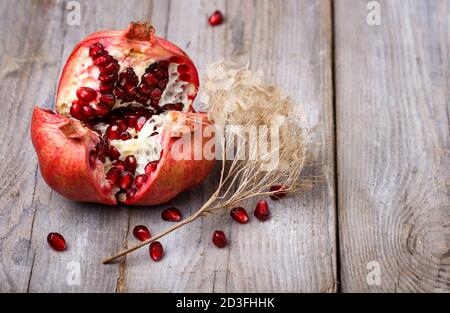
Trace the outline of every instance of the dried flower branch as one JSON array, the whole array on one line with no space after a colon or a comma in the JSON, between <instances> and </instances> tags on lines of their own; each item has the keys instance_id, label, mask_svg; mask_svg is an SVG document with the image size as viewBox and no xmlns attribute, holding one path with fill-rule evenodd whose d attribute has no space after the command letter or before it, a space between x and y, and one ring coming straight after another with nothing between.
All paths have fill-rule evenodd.
<instances>
[{"instance_id":1,"label":"dried flower branch","mask_svg":"<svg viewBox=\"0 0 450 313\"><path fill-rule=\"evenodd\" d=\"M220 136L220 142L222 165L218 187L212 195L197 212L161 233L132 247L103 260L105 264L142 247L203 216L222 210L234 208L244 201L257 196L269 195L277 193L269 191L270 187L276 184L281 185L286 192L292 192L300 189L305 180L301 180L301 173L306 161L306 150L305 135L299 126L299 113L294 111L299 108L294 106L291 99L282 95L279 89L262 84L259 77L246 68L238 68L232 64L224 62L219 62L209 66L199 98L203 109L207 110L210 118L218 128L239 125L241 130L264 129L269 129L266 136L248 137L239 132L232 132L227 134L236 135L240 143L236 147L226 135ZM267 149L268 136L272 136L271 149ZM231 161L227 161L227 156L233 152L235 156ZM252 149L255 145L259 149Z\"/></svg>"}]
</instances>

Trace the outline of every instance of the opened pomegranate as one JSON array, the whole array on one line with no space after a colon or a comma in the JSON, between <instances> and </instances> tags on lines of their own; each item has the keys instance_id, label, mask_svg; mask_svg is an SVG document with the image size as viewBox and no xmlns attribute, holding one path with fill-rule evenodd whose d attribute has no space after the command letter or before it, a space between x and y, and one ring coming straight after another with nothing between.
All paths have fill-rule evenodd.
<instances>
[{"instance_id":1,"label":"opened pomegranate","mask_svg":"<svg viewBox=\"0 0 450 313\"><path fill-rule=\"evenodd\" d=\"M123 203L141 205L152 205L167 202L182 191L202 181L208 175L214 164L213 160L189 158L178 159L171 154L174 143L181 137L174 131L181 129L186 133L193 132L195 120L203 127L210 124L205 114L193 112L192 104L197 92L199 83L197 71L193 63L183 51L171 43L154 35L154 28L146 23L131 23L126 31L101 31L90 35L77 45L67 61L61 76L56 99L56 113L37 108L33 112L31 128L32 139L37 155L42 175L49 186L64 196L77 201L111 204ZM210 138L202 137L203 144Z\"/></svg>"}]
</instances>

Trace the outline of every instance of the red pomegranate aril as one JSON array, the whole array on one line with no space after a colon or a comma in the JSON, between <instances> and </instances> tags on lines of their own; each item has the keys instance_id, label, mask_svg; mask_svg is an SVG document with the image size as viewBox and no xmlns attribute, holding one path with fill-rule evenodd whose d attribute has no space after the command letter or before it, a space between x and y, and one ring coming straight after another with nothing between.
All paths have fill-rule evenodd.
<instances>
[{"instance_id":1,"label":"red pomegranate aril","mask_svg":"<svg viewBox=\"0 0 450 313\"><path fill-rule=\"evenodd\" d=\"M249 220L248 214L247 213L245 209L241 207L236 207L238 208L235 208L230 211L230 216L236 221L242 224L246 224Z\"/></svg>"},{"instance_id":2,"label":"red pomegranate aril","mask_svg":"<svg viewBox=\"0 0 450 313\"><path fill-rule=\"evenodd\" d=\"M280 199L287 195L286 194L285 188L282 187L284 186L279 185L275 185L270 187L270 192L275 192L275 193L270 195L270 198L275 201Z\"/></svg>"},{"instance_id":3,"label":"red pomegranate aril","mask_svg":"<svg viewBox=\"0 0 450 313\"><path fill-rule=\"evenodd\" d=\"M54 232L50 233L49 233L47 237L47 241L51 248L59 252L63 251L67 249L67 245L65 240L63 236L61 234Z\"/></svg>"},{"instance_id":4,"label":"red pomegranate aril","mask_svg":"<svg viewBox=\"0 0 450 313\"><path fill-rule=\"evenodd\" d=\"M118 99L122 99L125 95L125 91L121 88L117 86L114 90L114 92Z\"/></svg>"},{"instance_id":5,"label":"red pomegranate aril","mask_svg":"<svg viewBox=\"0 0 450 313\"><path fill-rule=\"evenodd\" d=\"M161 243L157 241L155 241L150 244L149 251L150 256L153 261L158 261L162 258L163 254L163 247Z\"/></svg>"},{"instance_id":6,"label":"red pomegranate aril","mask_svg":"<svg viewBox=\"0 0 450 313\"><path fill-rule=\"evenodd\" d=\"M182 111L184 106L183 103L176 103L174 104L168 104L164 105L161 109L164 111L168 111L172 110L177 111Z\"/></svg>"},{"instance_id":7,"label":"red pomegranate aril","mask_svg":"<svg viewBox=\"0 0 450 313\"><path fill-rule=\"evenodd\" d=\"M137 116L131 115L132 116L127 116L126 119L126 123L129 128L134 128L136 126L137 118L138 120Z\"/></svg>"},{"instance_id":8,"label":"red pomegranate aril","mask_svg":"<svg viewBox=\"0 0 450 313\"><path fill-rule=\"evenodd\" d=\"M102 93L108 93L112 92L114 88L112 84L107 84L102 83L99 87L99 91Z\"/></svg>"},{"instance_id":9,"label":"red pomegranate aril","mask_svg":"<svg viewBox=\"0 0 450 313\"><path fill-rule=\"evenodd\" d=\"M107 127L105 134L107 139L111 140L115 140L119 139L122 132L118 125L111 125Z\"/></svg>"},{"instance_id":10,"label":"red pomegranate aril","mask_svg":"<svg viewBox=\"0 0 450 313\"><path fill-rule=\"evenodd\" d=\"M153 99L159 99L161 97L162 93L162 91L158 88L156 88L151 92L150 97Z\"/></svg>"},{"instance_id":11,"label":"red pomegranate aril","mask_svg":"<svg viewBox=\"0 0 450 313\"><path fill-rule=\"evenodd\" d=\"M150 174L156 170L158 161L155 161L148 163L145 168L145 172L146 174Z\"/></svg>"},{"instance_id":12,"label":"red pomegranate aril","mask_svg":"<svg viewBox=\"0 0 450 313\"><path fill-rule=\"evenodd\" d=\"M142 83L141 83L138 88L138 91L142 94L146 95L150 94L152 90L148 84Z\"/></svg>"},{"instance_id":13,"label":"red pomegranate aril","mask_svg":"<svg viewBox=\"0 0 450 313\"><path fill-rule=\"evenodd\" d=\"M179 80L188 82L189 80L190 82L190 75L187 73L183 73L185 74L181 74L179 77Z\"/></svg>"},{"instance_id":14,"label":"red pomegranate aril","mask_svg":"<svg viewBox=\"0 0 450 313\"><path fill-rule=\"evenodd\" d=\"M106 174L106 179L109 180L112 185L116 185L118 183L121 176L121 171L116 167L112 167Z\"/></svg>"},{"instance_id":15,"label":"red pomegranate aril","mask_svg":"<svg viewBox=\"0 0 450 313\"><path fill-rule=\"evenodd\" d=\"M124 173L123 171L120 179L119 186L120 188L125 190L130 188L133 182L134 178L132 174L128 172L125 171Z\"/></svg>"},{"instance_id":16,"label":"red pomegranate aril","mask_svg":"<svg viewBox=\"0 0 450 313\"><path fill-rule=\"evenodd\" d=\"M218 248L222 248L225 247L227 244L227 240L226 236L223 231L217 230L213 232L212 241L216 247L217 246Z\"/></svg>"},{"instance_id":17,"label":"red pomegranate aril","mask_svg":"<svg viewBox=\"0 0 450 313\"><path fill-rule=\"evenodd\" d=\"M138 188L142 187L145 183L147 179L147 176L144 174L140 174L142 175L138 175L135 177L135 181L134 181L137 188Z\"/></svg>"},{"instance_id":18,"label":"red pomegranate aril","mask_svg":"<svg viewBox=\"0 0 450 313\"><path fill-rule=\"evenodd\" d=\"M93 89L89 87L79 87L76 92L77 97L79 100L87 103L92 101L96 99L97 95L97 92Z\"/></svg>"},{"instance_id":19,"label":"red pomegranate aril","mask_svg":"<svg viewBox=\"0 0 450 313\"><path fill-rule=\"evenodd\" d=\"M118 160L114 162L113 161L112 165L117 168L122 172L125 171L126 167L124 162L120 160Z\"/></svg>"},{"instance_id":20,"label":"red pomegranate aril","mask_svg":"<svg viewBox=\"0 0 450 313\"><path fill-rule=\"evenodd\" d=\"M115 98L114 94L110 93L104 93L106 94L102 94L102 96L100 98L100 102L105 104L111 107L113 106L115 102Z\"/></svg>"},{"instance_id":21,"label":"red pomegranate aril","mask_svg":"<svg viewBox=\"0 0 450 313\"><path fill-rule=\"evenodd\" d=\"M134 197L136 193L136 189L132 188L128 189L126 191L126 197L127 199L131 199L134 198Z\"/></svg>"},{"instance_id":22,"label":"red pomegranate aril","mask_svg":"<svg viewBox=\"0 0 450 313\"><path fill-rule=\"evenodd\" d=\"M223 20L223 16L221 12L218 10L217 10L209 17L208 22L211 26L216 26L222 24Z\"/></svg>"},{"instance_id":23,"label":"red pomegranate aril","mask_svg":"<svg viewBox=\"0 0 450 313\"><path fill-rule=\"evenodd\" d=\"M130 134L127 132L122 132L119 138L119 139L124 141L128 140L132 138Z\"/></svg>"},{"instance_id":24,"label":"red pomegranate aril","mask_svg":"<svg viewBox=\"0 0 450 313\"><path fill-rule=\"evenodd\" d=\"M158 78L154 75L156 74L150 73L146 73L142 76L142 80L147 84L150 86L156 86L158 83Z\"/></svg>"},{"instance_id":25,"label":"red pomegranate aril","mask_svg":"<svg viewBox=\"0 0 450 313\"><path fill-rule=\"evenodd\" d=\"M133 234L135 238L141 241L143 241L147 240L151 238L151 234L147 227L143 225L138 225L133 228Z\"/></svg>"},{"instance_id":26,"label":"red pomegranate aril","mask_svg":"<svg viewBox=\"0 0 450 313\"><path fill-rule=\"evenodd\" d=\"M108 154L110 159L113 161L116 160L118 160L121 154L120 153L115 146L111 145L110 144Z\"/></svg>"},{"instance_id":27,"label":"red pomegranate aril","mask_svg":"<svg viewBox=\"0 0 450 313\"><path fill-rule=\"evenodd\" d=\"M126 122L122 119L119 119L115 121L115 124L121 129L119 130L126 131L128 128L128 126Z\"/></svg>"},{"instance_id":28,"label":"red pomegranate aril","mask_svg":"<svg viewBox=\"0 0 450 313\"><path fill-rule=\"evenodd\" d=\"M75 118L80 120L83 119L82 112L82 107L78 101L74 101L71 106L70 111L71 116Z\"/></svg>"},{"instance_id":29,"label":"red pomegranate aril","mask_svg":"<svg viewBox=\"0 0 450 313\"><path fill-rule=\"evenodd\" d=\"M100 103L92 105L92 109L96 117L102 117L108 114L110 110L111 109L107 106Z\"/></svg>"},{"instance_id":30,"label":"red pomegranate aril","mask_svg":"<svg viewBox=\"0 0 450 313\"><path fill-rule=\"evenodd\" d=\"M102 53L104 51L103 48L104 48L102 44L98 43L92 45L89 50L89 56L91 57L95 57Z\"/></svg>"},{"instance_id":31,"label":"red pomegranate aril","mask_svg":"<svg viewBox=\"0 0 450 313\"><path fill-rule=\"evenodd\" d=\"M113 59L107 54L102 54L93 59L93 64L97 66L102 66L107 64Z\"/></svg>"},{"instance_id":32,"label":"red pomegranate aril","mask_svg":"<svg viewBox=\"0 0 450 313\"><path fill-rule=\"evenodd\" d=\"M188 65L184 64L180 64L177 69L178 73L181 74L185 73L189 71L189 69Z\"/></svg>"},{"instance_id":33,"label":"red pomegranate aril","mask_svg":"<svg viewBox=\"0 0 450 313\"><path fill-rule=\"evenodd\" d=\"M118 77L119 76L115 73L110 74L106 73L103 73L98 76L99 81L103 83L112 83L116 81Z\"/></svg>"},{"instance_id":34,"label":"red pomegranate aril","mask_svg":"<svg viewBox=\"0 0 450 313\"><path fill-rule=\"evenodd\" d=\"M94 110L93 112L92 108L88 105L82 107L82 115L85 121L86 120L87 120L94 117Z\"/></svg>"},{"instance_id":35,"label":"red pomegranate aril","mask_svg":"<svg viewBox=\"0 0 450 313\"><path fill-rule=\"evenodd\" d=\"M162 211L161 216L161 218L165 221L176 222L181 221L182 217L182 215L180 211L176 208L174 207L170 207L172 208L168 208Z\"/></svg>"},{"instance_id":36,"label":"red pomegranate aril","mask_svg":"<svg viewBox=\"0 0 450 313\"><path fill-rule=\"evenodd\" d=\"M136 158L132 155L130 155L126 157L124 161L125 163L126 168L129 172L134 173L135 173L137 166L137 162Z\"/></svg>"},{"instance_id":37,"label":"red pomegranate aril","mask_svg":"<svg viewBox=\"0 0 450 313\"><path fill-rule=\"evenodd\" d=\"M257 204L254 212L254 216L261 221L265 221L269 219L271 215L268 205L268 203L264 200L260 200Z\"/></svg>"}]
</instances>

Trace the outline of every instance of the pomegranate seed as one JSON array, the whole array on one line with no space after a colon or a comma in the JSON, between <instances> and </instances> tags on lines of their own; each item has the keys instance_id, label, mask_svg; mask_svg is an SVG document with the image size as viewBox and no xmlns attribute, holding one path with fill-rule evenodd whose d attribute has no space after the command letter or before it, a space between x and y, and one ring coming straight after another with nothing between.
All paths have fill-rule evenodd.
<instances>
[{"instance_id":1,"label":"pomegranate seed","mask_svg":"<svg viewBox=\"0 0 450 313\"><path fill-rule=\"evenodd\" d=\"M110 110L111 109L107 106L100 103L92 105L92 108L95 116L98 117L102 117L108 114Z\"/></svg>"},{"instance_id":2,"label":"pomegranate seed","mask_svg":"<svg viewBox=\"0 0 450 313\"><path fill-rule=\"evenodd\" d=\"M262 221L265 221L269 219L271 214L267 203L265 200L260 200L258 202L254 212L254 216L258 219Z\"/></svg>"},{"instance_id":3,"label":"pomegranate seed","mask_svg":"<svg viewBox=\"0 0 450 313\"><path fill-rule=\"evenodd\" d=\"M156 170L158 161L152 161L154 162L150 162L146 165L145 169L145 173L147 174L150 174Z\"/></svg>"},{"instance_id":4,"label":"pomegranate seed","mask_svg":"<svg viewBox=\"0 0 450 313\"><path fill-rule=\"evenodd\" d=\"M158 83L158 78L152 73L145 73L142 77L143 82L150 86L156 86Z\"/></svg>"},{"instance_id":5,"label":"pomegranate seed","mask_svg":"<svg viewBox=\"0 0 450 313\"><path fill-rule=\"evenodd\" d=\"M189 71L189 66L186 64L180 64L177 69L179 74L185 73Z\"/></svg>"},{"instance_id":6,"label":"pomegranate seed","mask_svg":"<svg viewBox=\"0 0 450 313\"><path fill-rule=\"evenodd\" d=\"M114 162L113 161L112 165L117 168L122 172L125 171L125 167L126 169L124 162L120 160L118 160Z\"/></svg>"},{"instance_id":7,"label":"pomegranate seed","mask_svg":"<svg viewBox=\"0 0 450 313\"><path fill-rule=\"evenodd\" d=\"M144 116L142 116L138 118L136 124L135 129L138 133L141 130L147 120Z\"/></svg>"},{"instance_id":8,"label":"pomegranate seed","mask_svg":"<svg viewBox=\"0 0 450 313\"><path fill-rule=\"evenodd\" d=\"M110 159L113 160L118 160L121 154L120 153L115 146L111 145L110 144L108 154Z\"/></svg>"},{"instance_id":9,"label":"pomegranate seed","mask_svg":"<svg viewBox=\"0 0 450 313\"><path fill-rule=\"evenodd\" d=\"M270 192L274 192L275 190L275 193L271 195L270 196L271 199L276 201L282 198L286 195L285 189L280 185L275 185L270 187Z\"/></svg>"},{"instance_id":10,"label":"pomegranate seed","mask_svg":"<svg viewBox=\"0 0 450 313\"><path fill-rule=\"evenodd\" d=\"M151 92L150 97L153 99L159 99L161 97L162 93L162 91L158 88L156 88Z\"/></svg>"},{"instance_id":11,"label":"pomegranate seed","mask_svg":"<svg viewBox=\"0 0 450 313\"><path fill-rule=\"evenodd\" d=\"M102 94L102 96L100 98L100 102L105 104L110 107L112 107L115 103L115 98L114 94L110 93L104 93L106 94Z\"/></svg>"},{"instance_id":12,"label":"pomegranate seed","mask_svg":"<svg viewBox=\"0 0 450 313\"><path fill-rule=\"evenodd\" d=\"M67 245L65 240L64 238L61 234L54 232L50 233L49 233L47 237L47 241L51 248L52 248L56 251L60 251L59 252L63 251L67 249Z\"/></svg>"},{"instance_id":13,"label":"pomegranate seed","mask_svg":"<svg viewBox=\"0 0 450 313\"><path fill-rule=\"evenodd\" d=\"M130 188L133 182L134 178L132 174L128 172L124 171L121 176L120 180L119 185L120 188L125 190Z\"/></svg>"},{"instance_id":14,"label":"pomegranate seed","mask_svg":"<svg viewBox=\"0 0 450 313\"><path fill-rule=\"evenodd\" d=\"M114 90L114 92L118 99L122 99L125 95L125 92L121 87L117 86Z\"/></svg>"},{"instance_id":15,"label":"pomegranate seed","mask_svg":"<svg viewBox=\"0 0 450 313\"><path fill-rule=\"evenodd\" d=\"M74 101L71 106L70 111L71 116L79 120L83 118L82 113L82 107L78 101Z\"/></svg>"},{"instance_id":16,"label":"pomegranate seed","mask_svg":"<svg viewBox=\"0 0 450 313\"><path fill-rule=\"evenodd\" d=\"M222 24L223 20L223 16L221 12L218 10L217 10L209 17L208 22L211 26L216 26Z\"/></svg>"},{"instance_id":17,"label":"pomegranate seed","mask_svg":"<svg viewBox=\"0 0 450 313\"><path fill-rule=\"evenodd\" d=\"M127 126L130 128L134 128L136 125L137 120L137 116L131 115L129 116L127 116L126 119Z\"/></svg>"},{"instance_id":18,"label":"pomegranate seed","mask_svg":"<svg viewBox=\"0 0 450 313\"><path fill-rule=\"evenodd\" d=\"M103 83L111 83L115 82L118 78L118 75L115 73L110 74L106 73L103 73L98 76L99 81Z\"/></svg>"},{"instance_id":19,"label":"pomegranate seed","mask_svg":"<svg viewBox=\"0 0 450 313\"><path fill-rule=\"evenodd\" d=\"M147 240L151 238L151 236L150 232L146 226L142 225L136 225L133 230L133 234L138 240L143 241Z\"/></svg>"},{"instance_id":20,"label":"pomegranate seed","mask_svg":"<svg viewBox=\"0 0 450 313\"><path fill-rule=\"evenodd\" d=\"M146 95L150 94L151 90L152 91L151 87L147 84L143 83L141 83L138 88L138 91L142 94Z\"/></svg>"},{"instance_id":21,"label":"pomegranate seed","mask_svg":"<svg viewBox=\"0 0 450 313\"><path fill-rule=\"evenodd\" d=\"M230 215L233 219L242 224L246 224L249 220L248 214L247 213L245 209L241 207L238 207L231 210Z\"/></svg>"},{"instance_id":22,"label":"pomegranate seed","mask_svg":"<svg viewBox=\"0 0 450 313\"><path fill-rule=\"evenodd\" d=\"M132 155L130 155L126 157L124 161L125 163L126 168L129 172L134 173L135 173L137 166L137 162L136 158Z\"/></svg>"},{"instance_id":23,"label":"pomegranate seed","mask_svg":"<svg viewBox=\"0 0 450 313\"><path fill-rule=\"evenodd\" d=\"M216 247L217 246L218 248L222 248L226 246L227 244L227 239L223 231L217 230L213 232L212 241Z\"/></svg>"},{"instance_id":24,"label":"pomegranate seed","mask_svg":"<svg viewBox=\"0 0 450 313\"><path fill-rule=\"evenodd\" d=\"M121 175L121 171L116 167L112 167L107 173L106 175L106 179L108 179L112 185L116 185L117 184L119 180Z\"/></svg>"},{"instance_id":25,"label":"pomegranate seed","mask_svg":"<svg viewBox=\"0 0 450 313\"><path fill-rule=\"evenodd\" d=\"M115 87L111 84L105 84L101 83L99 87L99 91L102 93L105 93L112 92L114 88Z\"/></svg>"},{"instance_id":26,"label":"pomegranate seed","mask_svg":"<svg viewBox=\"0 0 450 313\"><path fill-rule=\"evenodd\" d=\"M165 111L182 111L184 107L183 103L179 103L173 104L167 104L162 107L162 110Z\"/></svg>"},{"instance_id":27,"label":"pomegranate seed","mask_svg":"<svg viewBox=\"0 0 450 313\"><path fill-rule=\"evenodd\" d=\"M184 73L179 76L179 80L188 82L188 80L189 82L191 78L189 74L188 73Z\"/></svg>"},{"instance_id":28,"label":"pomegranate seed","mask_svg":"<svg viewBox=\"0 0 450 313\"><path fill-rule=\"evenodd\" d=\"M93 60L93 64L97 66L101 66L105 65L113 59L107 54L103 54L98 56Z\"/></svg>"},{"instance_id":29,"label":"pomegranate seed","mask_svg":"<svg viewBox=\"0 0 450 313\"><path fill-rule=\"evenodd\" d=\"M93 89L89 87L79 87L76 92L77 97L79 100L87 103L92 101L96 99L97 95L97 92Z\"/></svg>"},{"instance_id":30,"label":"pomegranate seed","mask_svg":"<svg viewBox=\"0 0 450 313\"><path fill-rule=\"evenodd\" d=\"M102 44L98 43L96 43L90 47L89 54L90 57L94 57L98 56L102 51L103 53L103 48L104 48Z\"/></svg>"},{"instance_id":31,"label":"pomegranate seed","mask_svg":"<svg viewBox=\"0 0 450 313\"><path fill-rule=\"evenodd\" d=\"M162 90L163 89L167 86L168 80L169 79L162 79L158 84L158 88L159 86Z\"/></svg>"},{"instance_id":32,"label":"pomegranate seed","mask_svg":"<svg viewBox=\"0 0 450 313\"><path fill-rule=\"evenodd\" d=\"M115 123L122 131L126 131L128 128L128 126L126 122L122 119L119 119L115 121Z\"/></svg>"},{"instance_id":33,"label":"pomegranate seed","mask_svg":"<svg viewBox=\"0 0 450 313\"><path fill-rule=\"evenodd\" d=\"M82 115L85 120L87 120L94 117L94 112L90 106L88 105L82 107Z\"/></svg>"},{"instance_id":34,"label":"pomegranate seed","mask_svg":"<svg viewBox=\"0 0 450 313\"><path fill-rule=\"evenodd\" d=\"M135 184L137 188L138 188L142 187L145 183L147 179L147 175L143 174L139 175L138 174L135 178Z\"/></svg>"},{"instance_id":35,"label":"pomegranate seed","mask_svg":"<svg viewBox=\"0 0 450 313\"><path fill-rule=\"evenodd\" d=\"M154 261L158 261L162 258L163 254L163 247L161 243L157 241L155 241L150 244L149 251L150 256Z\"/></svg>"},{"instance_id":36,"label":"pomegranate seed","mask_svg":"<svg viewBox=\"0 0 450 313\"><path fill-rule=\"evenodd\" d=\"M105 134L107 139L111 140L115 140L120 138L121 132L121 131L117 125L110 125L106 130Z\"/></svg>"},{"instance_id":37,"label":"pomegranate seed","mask_svg":"<svg viewBox=\"0 0 450 313\"><path fill-rule=\"evenodd\" d=\"M164 221L177 222L181 220L182 219L182 215L180 211L176 208L174 207L170 207L172 208L168 208L162 211L161 216L161 217Z\"/></svg>"},{"instance_id":38,"label":"pomegranate seed","mask_svg":"<svg viewBox=\"0 0 450 313\"><path fill-rule=\"evenodd\" d=\"M131 139L132 138L130 134L127 132L122 132L119 138L119 139L124 141L127 140Z\"/></svg>"},{"instance_id":39,"label":"pomegranate seed","mask_svg":"<svg viewBox=\"0 0 450 313\"><path fill-rule=\"evenodd\" d=\"M130 188L131 189L127 189L126 192L126 197L127 199L131 199L134 198L134 197L136 193L136 189Z\"/></svg>"}]
</instances>

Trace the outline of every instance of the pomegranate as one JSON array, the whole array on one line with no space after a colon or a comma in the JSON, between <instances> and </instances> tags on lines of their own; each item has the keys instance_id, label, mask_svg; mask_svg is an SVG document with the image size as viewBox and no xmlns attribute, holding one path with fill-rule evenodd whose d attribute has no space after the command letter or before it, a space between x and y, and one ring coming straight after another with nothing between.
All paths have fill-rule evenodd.
<instances>
[{"instance_id":1,"label":"pomegranate","mask_svg":"<svg viewBox=\"0 0 450 313\"><path fill-rule=\"evenodd\" d=\"M217 246L218 248L222 248L225 247L227 244L227 240L226 236L223 231L217 230L213 232L212 241L216 247Z\"/></svg>"},{"instance_id":2,"label":"pomegranate","mask_svg":"<svg viewBox=\"0 0 450 313\"><path fill-rule=\"evenodd\" d=\"M67 245L65 240L63 236L61 234L54 232L53 233L49 233L47 237L47 241L50 246L51 247L56 251L60 252L65 250L67 249Z\"/></svg>"},{"instance_id":3,"label":"pomegranate","mask_svg":"<svg viewBox=\"0 0 450 313\"><path fill-rule=\"evenodd\" d=\"M143 241L147 240L151 238L151 236L150 232L146 226L142 225L136 225L133 230L133 234L138 240Z\"/></svg>"},{"instance_id":4,"label":"pomegranate","mask_svg":"<svg viewBox=\"0 0 450 313\"><path fill-rule=\"evenodd\" d=\"M214 161L196 158L184 159L180 160L172 155L172 148L180 136L173 133L182 128L184 133L194 132L196 121L205 128L210 123L205 114L195 112L192 107L199 85L197 70L188 56L180 49L170 42L155 36L153 27L146 23L130 23L128 29L120 31L101 31L90 35L78 44L70 56L63 70L56 97L56 113L35 107L31 124L32 141L36 151L42 175L49 186L62 195L75 201L103 203L113 205L119 203L138 205L154 205L167 202L184 190L204 180L214 166ZM210 139L203 137L202 144Z\"/></svg>"}]
</instances>

